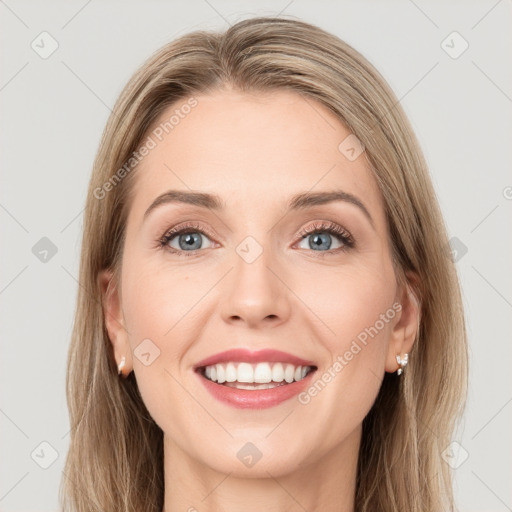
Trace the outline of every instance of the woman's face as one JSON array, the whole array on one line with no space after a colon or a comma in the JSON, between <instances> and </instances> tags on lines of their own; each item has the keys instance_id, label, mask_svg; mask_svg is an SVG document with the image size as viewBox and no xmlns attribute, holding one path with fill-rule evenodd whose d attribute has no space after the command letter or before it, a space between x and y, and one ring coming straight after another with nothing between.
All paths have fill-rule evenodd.
<instances>
[{"instance_id":1,"label":"woman's face","mask_svg":"<svg viewBox=\"0 0 512 512\"><path fill-rule=\"evenodd\" d=\"M117 361L127 355L126 371L134 370L141 395L152 417L164 432L167 446L219 472L256 476L279 475L333 453L354 453L359 439L361 424L377 396L385 372L397 370L395 355L410 350L405 304L394 275L383 201L356 139L346 139L351 133L321 104L288 91L256 94L221 91L178 102L163 113L145 140L148 151L136 170L135 191L128 218L121 276L120 303L110 301L107 322ZM245 381L246 390L207 379L196 366L208 358L232 349L244 349L250 353L219 356L221 368L210 364L209 378ZM316 369L304 377L295 358ZM255 390L254 373L261 383L272 379L266 389ZM169 230L187 228L187 233L165 237ZM258 360L253 354L263 350L286 353L267 352Z\"/></svg>"}]
</instances>

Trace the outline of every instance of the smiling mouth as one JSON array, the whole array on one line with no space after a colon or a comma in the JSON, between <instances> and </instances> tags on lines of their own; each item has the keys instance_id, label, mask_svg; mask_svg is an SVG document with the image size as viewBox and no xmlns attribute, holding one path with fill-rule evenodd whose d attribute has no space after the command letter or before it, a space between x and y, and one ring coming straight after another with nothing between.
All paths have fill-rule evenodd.
<instances>
[{"instance_id":1,"label":"smiling mouth","mask_svg":"<svg viewBox=\"0 0 512 512\"><path fill-rule=\"evenodd\" d=\"M202 377L216 384L228 387L245 390L259 390L270 389L301 381L308 375L316 370L317 366L301 366L288 363L274 362L262 362L255 364L244 362L236 362L217 363L213 365L200 367L196 370Z\"/></svg>"}]
</instances>

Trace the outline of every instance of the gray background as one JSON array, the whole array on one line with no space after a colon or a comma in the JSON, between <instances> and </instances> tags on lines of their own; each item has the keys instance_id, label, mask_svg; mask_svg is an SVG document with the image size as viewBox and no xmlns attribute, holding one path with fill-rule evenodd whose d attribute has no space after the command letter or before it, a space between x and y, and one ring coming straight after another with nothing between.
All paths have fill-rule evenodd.
<instances>
[{"instance_id":1,"label":"gray background","mask_svg":"<svg viewBox=\"0 0 512 512\"><path fill-rule=\"evenodd\" d=\"M471 348L471 377L470 396L465 420L454 439L454 451L447 461L455 467L455 492L461 511L512 511L512 454L511 317L512 310L511 241L512 198L511 151L512 131L511 0L445 3L422 0L376 2L248 1L243 3L220 0L193 0L187 3L156 1L87 1L37 2L0 0L2 73L0 80L2 173L0 195L1 257L0 266L1 344L0 391L0 511L57 511L57 492L69 439L64 385L66 358L74 313L84 201L93 158L111 107L131 73L155 50L172 39L199 27L220 29L252 15L285 13L313 23L340 36L365 55L389 81L411 120L425 153L454 248L458 248L457 265L463 289ZM49 36L38 36L45 30L58 42L58 49L46 59L31 47L32 42L50 49ZM455 59L464 42L451 34L456 31L470 44L467 50ZM48 244L47 236L58 252L40 253Z\"/></svg>"}]
</instances>

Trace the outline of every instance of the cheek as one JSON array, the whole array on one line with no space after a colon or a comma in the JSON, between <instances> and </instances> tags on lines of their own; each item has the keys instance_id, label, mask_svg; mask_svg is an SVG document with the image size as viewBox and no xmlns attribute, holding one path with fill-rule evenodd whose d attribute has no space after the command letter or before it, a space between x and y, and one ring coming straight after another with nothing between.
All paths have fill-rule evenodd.
<instances>
[{"instance_id":1,"label":"cheek","mask_svg":"<svg viewBox=\"0 0 512 512\"><path fill-rule=\"evenodd\" d=\"M126 280L123 284L123 307L130 345L133 355L133 365L140 391L149 410L158 417L159 405L164 398L163 394L176 396L180 395L179 387L173 389L176 384L172 377L180 379L181 370L180 365L187 350L189 337L182 331L189 325L187 316L197 297L193 301L186 298L187 287L183 285L182 279L176 277L175 273L163 272L155 265L146 265L145 269L141 266L135 271L136 265L126 267Z\"/></svg>"},{"instance_id":2,"label":"cheek","mask_svg":"<svg viewBox=\"0 0 512 512\"><path fill-rule=\"evenodd\" d=\"M134 261L131 265L126 265L125 278L123 282L123 296L124 312L129 332L148 337L154 336L156 343L171 335L175 325L183 319L197 299L197 292L189 281L188 272L187 274L179 269L166 269L150 260L137 265Z\"/></svg>"},{"instance_id":3,"label":"cheek","mask_svg":"<svg viewBox=\"0 0 512 512\"><path fill-rule=\"evenodd\" d=\"M393 312L392 307L396 290L394 273L385 267L369 268L352 266L336 270L330 268L324 273L317 272L313 280L298 280L294 290L312 312L311 321L320 326L320 331L325 332L324 341L331 353L338 353L347 349L350 342L361 334L360 338L364 338L365 329L370 329L384 315L388 314L388 318ZM387 338L390 327L389 317L386 323L378 322L378 339Z\"/></svg>"},{"instance_id":4,"label":"cheek","mask_svg":"<svg viewBox=\"0 0 512 512\"><path fill-rule=\"evenodd\" d=\"M316 425L330 425L329 430L323 433L319 448L328 452L330 448L357 428L371 409L381 387L389 338L396 312L393 308L394 289L385 281L376 280L362 281L355 279L343 279L343 287L327 295L332 299L320 303L325 307L322 312L318 306L318 314L334 333L327 331L322 338L323 348L327 351L329 359L313 378L311 385L298 398L308 417L316 418Z\"/></svg>"},{"instance_id":5,"label":"cheek","mask_svg":"<svg viewBox=\"0 0 512 512\"><path fill-rule=\"evenodd\" d=\"M183 380L180 364L188 346L188 336L183 332L187 327L187 313L197 299L192 302L184 298L186 288L182 285L189 280L185 277L177 278L176 273L164 272L155 265L138 266L133 264L126 267L126 279L123 283L123 307L130 345L133 355L133 365L138 387L144 403L155 422L166 432L173 432L179 425L179 421L169 422L169 411L174 411L179 418L187 417L187 411L190 406L190 401L180 385Z\"/></svg>"}]
</instances>

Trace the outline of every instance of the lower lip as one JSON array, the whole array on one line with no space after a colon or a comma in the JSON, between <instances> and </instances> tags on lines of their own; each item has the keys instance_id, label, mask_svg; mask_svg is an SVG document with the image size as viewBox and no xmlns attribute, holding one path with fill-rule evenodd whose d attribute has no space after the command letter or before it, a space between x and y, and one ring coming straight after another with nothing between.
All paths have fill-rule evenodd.
<instances>
[{"instance_id":1,"label":"lower lip","mask_svg":"<svg viewBox=\"0 0 512 512\"><path fill-rule=\"evenodd\" d=\"M309 384L313 375L316 370L313 370L302 380L268 389L254 390L237 389L213 382L205 377L200 372L195 372L202 383L211 394L217 399L234 407L244 409L262 409L275 406L293 397L303 391Z\"/></svg>"}]
</instances>

